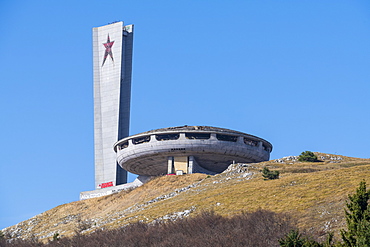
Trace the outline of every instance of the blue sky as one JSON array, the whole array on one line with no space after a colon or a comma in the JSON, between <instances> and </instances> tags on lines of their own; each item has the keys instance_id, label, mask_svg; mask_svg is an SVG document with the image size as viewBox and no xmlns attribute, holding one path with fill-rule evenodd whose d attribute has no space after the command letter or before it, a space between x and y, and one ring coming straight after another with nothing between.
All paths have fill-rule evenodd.
<instances>
[{"instance_id":1,"label":"blue sky","mask_svg":"<svg viewBox=\"0 0 370 247\"><path fill-rule=\"evenodd\" d=\"M94 189L93 132L92 30L92 28L120 20L135 25L131 117L131 134L158 128L183 125L208 125L233 129L262 137L273 144L272 159L298 154L307 150L365 158L369 158L370 120L369 114L370 72L370 2L357 0L290 0L169 1L32 1L2 0L0 4L0 115L0 180L2 184L0 210L0 229L17 223L59 205L78 200L79 192Z\"/></svg>"}]
</instances>

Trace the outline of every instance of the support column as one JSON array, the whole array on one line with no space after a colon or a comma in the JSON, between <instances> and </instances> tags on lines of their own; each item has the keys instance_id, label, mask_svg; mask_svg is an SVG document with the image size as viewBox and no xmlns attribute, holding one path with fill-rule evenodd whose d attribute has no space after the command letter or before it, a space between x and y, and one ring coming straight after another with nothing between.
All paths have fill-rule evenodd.
<instances>
[{"instance_id":1,"label":"support column","mask_svg":"<svg viewBox=\"0 0 370 247\"><path fill-rule=\"evenodd\" d=\"M172 156L168 156L168 167L167 174L171 174L174 173L173 169L174 157Z\"/></svg>"},{"instance_id":2,"label":"support column","mask_svg":"<svg viewBox=\"0 0 370 247\"><path fill-rule=\"evenodd\" d=\"M194 158L193 156L189 156L188 159L188 169L187 173L190 174L194 173L193 172L194 162Z\"/></svg>"}]
</instances>

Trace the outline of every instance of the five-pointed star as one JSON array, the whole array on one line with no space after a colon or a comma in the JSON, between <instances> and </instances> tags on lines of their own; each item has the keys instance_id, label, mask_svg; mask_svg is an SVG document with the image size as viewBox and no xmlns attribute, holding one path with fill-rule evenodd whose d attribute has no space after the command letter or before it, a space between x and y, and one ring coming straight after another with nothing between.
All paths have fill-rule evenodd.
<instances>
[{"instance_id":1,"label":"five-pointed star","mask_svg":"<svg viewBox=\"0 0 370 247\"><path fill-rule=\"evenodd\" d=\"M114 63L114 61L112 51L112 49L111 49L114 43L114 41L111 42L110 40L109 33L108 35L107 42L103 44L106 50L105 51L104 57L102 65L103 66L105 62L108 55L110 55L111 58Z\"/></svg>"}]
</instances>

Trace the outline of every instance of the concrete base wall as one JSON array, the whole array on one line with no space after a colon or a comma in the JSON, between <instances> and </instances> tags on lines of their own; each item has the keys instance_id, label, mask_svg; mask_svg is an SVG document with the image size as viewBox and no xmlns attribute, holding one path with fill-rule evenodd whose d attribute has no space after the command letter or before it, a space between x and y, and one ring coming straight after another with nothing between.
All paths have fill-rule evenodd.
<instances>
[{"instance_id":1,"label":"concrete base wall","mask_svg":"<svg viewBox=\"0 0 370 247\"><path fill-rule=\"evenodd\" d=\"M80 195L80 200L82 200L99 197L108 195L120 192L121 191L130 189L138 187L149 181L151 177L147 176L138 176L133 182L120 185L117 186L113 186L97 190L81 192Z\"/></svg>"}]
</instances>

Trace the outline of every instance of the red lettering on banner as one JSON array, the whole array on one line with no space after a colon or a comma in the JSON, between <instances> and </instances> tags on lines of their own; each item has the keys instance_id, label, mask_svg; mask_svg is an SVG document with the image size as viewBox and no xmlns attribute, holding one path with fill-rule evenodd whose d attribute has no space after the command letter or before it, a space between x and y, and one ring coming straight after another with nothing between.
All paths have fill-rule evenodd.
<instances>
[{"instance_id":1,"label":"red lettering on banner","mask_svg":"<svg viewBox=\"0 0 370 247\"><path fill-rule=\"evenodd\" d=\"M113 182L106 182L108 183L103 183L99 185L100 188L104 188L113 186Z\"/></svg>"}]
</instances>

